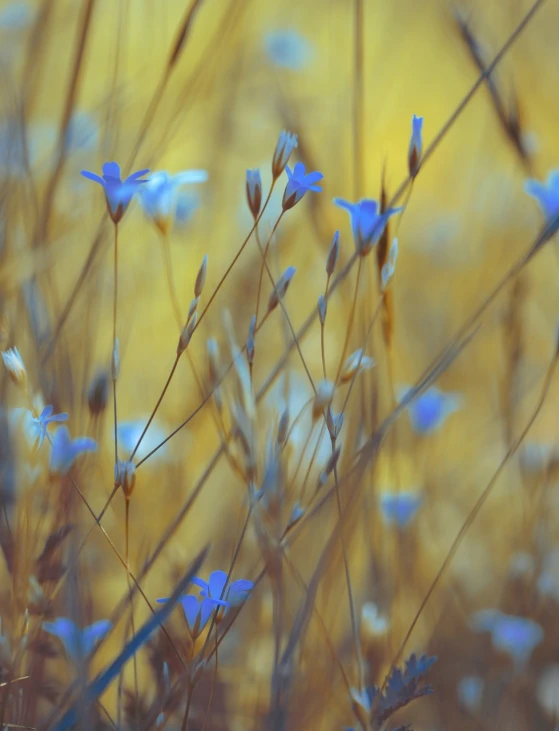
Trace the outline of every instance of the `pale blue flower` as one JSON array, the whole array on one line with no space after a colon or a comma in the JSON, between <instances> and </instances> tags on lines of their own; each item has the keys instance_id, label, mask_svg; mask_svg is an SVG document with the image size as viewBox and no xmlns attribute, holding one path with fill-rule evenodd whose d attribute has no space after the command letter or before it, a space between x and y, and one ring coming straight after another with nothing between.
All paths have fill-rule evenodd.
<instances>
[{"instance_id":1,"label":"pale blue flower","mask_svg":"<svg viewBox=\"0 0 559 731\"><path fill-rule=\"evenodd\" d=\"M31 24L33 17L33 11L31 5L26 2L13 2L3 7L0 13L0 28L13 31L20 30Z\"/></svg>"},{"instance_id":2,"label":"pale blue flower","mask_svg":"<svg viewBox=\"0 0 559 731\"><path fill-rule=\"evenodd\" d=\"M527 180L525 184L525 191L537 201L544 215L549 236L553 235L559 227L559 170L553 170L548 176L546 183L544 184L534 179Z\"/></svg>"},{"instance_id":3,"label":"pale blue flower","mask_svg":"<svg viewBox=\"0 0 559 731\"><path fill-rule=\"evenodd\" d=\"M349 212L351 219L352 231L357 252L364 257L378 241L385 229L387 223L390 218L403 210L402 207L388 209L385 213L380 214L378 201L370 199L362 199L357 203L352 203L340 198L334 198L334 203Z\"/></svg>"},{"instance_id":4,"label":"pale blue flower","mask_svg":"<svg viewBox=\"0 0 559 731\"><path fill-rule=\"evenodd\" d=\"M408 157L408 163L410 175L414 178L417 173L420 165L422 153L422 135L423 117L417 117L414 113L412 120L412 131L409 148Z\"/></svg>"},{"instance_id":5,"label":"pale blue flower","mask_svg":"<svg viewBox=\"0 0 559 731\"><path fill-rule=\"evenodd\" d=\"M183 191L179 191L175 210L175 227L182 230L191 220L195 212L200 207L200 198L197 194Z\"/></svg>"},{"instance_id":6,"label":"pale blue flower","mask_svg":"<svg viewBox=\"0 0 559 731\"><path fill-rule=\"evenodd\" d=\"M193 595L184 595L179 601L183 609L188 628L192 636L196 637L202 632L215 608L221 604L221 602L217 602L213 599L207 598L200 599ZM169 598L156 599L158 603L165 603Z\"/></svg>"},{"instance_id":7,"label":"pale blue flower","mask_svg":"<svg viewBox=\"0 0 559 731\"><path fill-rule=\"evenodd\" d=\"M211 573L208 582L196 577L192 579L192 583L201 587L200 596L204 598L209 598L217 604L227 607L231 605L235 606L244 602L248 597L254 586L253 582L243 579L232 582L226 589L227 576L226 572L218 570Z\"/></svg>"},{"instance_id":8,"label":"pale blue flower","mask_svg":"<svg viewBox=\"0 0 559 731\"><path fill-rule=\"evenodd\" d=\"M76 111L71 117L66 134L65 140L67 149L72 152L83 151L93 151L97 149L99 141L99 127L97 122L92 115L83 111Z\"/></svg>"},{"instance_id":9,"label":"pale blue flower","mask_svg":"<svg viewBox=\"0 0 559 731\"><path fill-rule=\"evenodd\" d=\"M324 177L320 172L305 173L305 165L301 162L297 162L294 167L293 171L286 165L286 172L289 179L284 192L282 205L284 210L288 210L301 200L307 191L321 192L322 188L315 184Z\"/></svg>"},{"instance_id":10,"label":"pale blue flower","mask_svg":"<svg viewBox=\"0 0 559 731\"><path fill-rule=\"evenodd\" d=\"M488 609L477 612L473 618L473 628L479 632L490 632L493 646L497 650L507 654L514 662L517 669L521 669L529 660L534 650L542 641L544 637L544 631L540 625L531 619L515 616L507 615L495 609Z\"/></svg>"},{"instance_id":11,"label":"pale blue flower","mask_svg":"<svg viewBox=\"0 0 559 731\"><path fill-rule=\"evenodd\" d=\"M408 413L413 430L417 433L423 435L431 433L439 429L448 417L463 406L463 397L457 393L446 393L433 386L425 391L413 400L407 407ZM400 390L400 401L406 396L410 389L403 386Z\"/></svg>"},{"instance_id":12,"label":"pale blue flower","mask_svg":"<svg viewBox=\"0 0 559 731\"><path fill-rule=\"evenodd\" d=\"M167 233L176 216L179 188L185 185L207 182L208 174L206 170L187 170L173 175L165 171L155 172L141 189L140 198L142 206L146 214L163 233Z\"/></svg>"},{"instance_id":13,"label":"pale blue flower","mask_svg":"<svg viewBox=\"0 0 559 731\"><path fill-rule=\"evenodd\" d=\"M149 172L149 169L143 169L132 174L122 182L120 167L117 162L108 162L103 165L103 176L84 170L80 173L85 177L101 185L104 189L109 213L114 223L118 223L122 218L133 197L143 183L148 181L140 179Z\"/></svg>"},{"instance_id":14,"label":"pale blue flower","mask_svg":"<svg viewBox=\"0 0 559 731\"><path fill-rule=\"evenodd\" d=\"M380 496L380 506L383 518L386 525L396 525L402 529L406 528L412 521L417 513L422 503L422 497L420 493L413 491L403 491L398 493L383 492Z\"/></svg>"},{"instance_id":15,"label":"pale blue flower","mask_svg":"<svg viewBox=\"0 0 559 731\"><path fill-rule=\"evenodd\" d=\"M478 711L481 705L484 686L484 679L478 676L465 676L459 681L457 689L458 698L463 706L472 712Z\"/></svg>"},{"instance_id":16,"label":"pale blue flower","mask_svg":"<svg viewBox=\"0 0 559 731\"><path fill-rule=\"evenodd\" d=\"M269 58L275 66L296 71L300 71L306 66L312 55L312 50L310 44L299 32L294 29L279 29L268 33L264 36L264 47Z\"/></svg>"},{"instance_id":17,"label":"pale blue flower","mask_svg":"<svg viewBox=\"0 0 559 731\"><path fill-rule=\"evenodd\" d=\"M119 446L122 450L123 454L129 458L140 438L149 417L150 416L146 415L135 420L119 422L117 433ZM138 459L142 459L165 439L168 435L168 430L164 429L158 421L154 420L144 437L136 454ZM168 456L168 452L167 445L163 445L150 459L161 459Z\"/></svg>"},{"instance_id":18,"label":"pale blue flower","mask_svg":"<svg viewBox=\"0 0 559 731\"><path fill-rule=\"evenodd\" d=\"M42 626L45 631L59 638L63 644L67 657L77 664L82 663L93 650L95 646L101 639L105 637L112 627L112 623L108 620L100 620L87 627L81 629L71 620L67 618L58 618L51 622L43 622Z\"/></svg>"},{"instance_id":19,"label":"pale blue flower","mask_svg":"<svg viewBox=\"0 0 559 731\"><path fill-rule=\"evenodd\" d=\"M78 437L72 441L67 427L63 426L57 429L52 438L52 447L50 459L50 469L51 473L62 475L67 474L77 457L86 452L94 452L97 448L97 444L92 438L86 437Z\"/></svg>"},{"instance_id":20,"label":"pale blue flower","mask_svg":"<svg viewBox=\"0 0 559 731\"><path fill-rule=\"evenodd\" d=\"M40 448L47 435L47 428L50 423L58 423L68 421L68 413L53 414L53 405L48 405L43 410L39 417L33 419L30 426L30 435L33 441L37 442L37 448Z\"/></svg>"}]
</instances>

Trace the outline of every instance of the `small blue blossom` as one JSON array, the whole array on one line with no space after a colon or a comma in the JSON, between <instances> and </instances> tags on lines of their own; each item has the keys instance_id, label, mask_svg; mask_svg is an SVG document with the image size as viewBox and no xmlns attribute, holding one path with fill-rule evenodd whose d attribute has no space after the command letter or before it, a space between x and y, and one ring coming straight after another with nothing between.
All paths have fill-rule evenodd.
<instances>
[{"instance_id":1,"label":"small blue blossom","mask_svg":"<svg viewBox=\"0 0 559 731\"><path fill-rule=\"evenodd\" d=\"M210 598L199 599L193 595L184 595L179 601L183 609L188 628L193 638L197 637L203 630L211 616L212 613L219 603ZM168 598L157 599L157 603L165 603Z\"/></svg>"},{"instance_id":2,"label":"small blue blossom","mask_svg":"<svg viewBox=\"0 0 559 731\"><path fill-rule=\"evenodd\" d=\"M406 491L396 493L385 492L380 497L380 507L384 521L387 526L396 525L402 529L406 528L414 518L418 510L422 503L422 496L418 492Z\"/></svg>"},{"instance_id":3,"label":"small blue blossom","mask_svg":"<svg viewBox=\"0 0 559 731\"><path fill-rule=\"evenodd\" d=\"M63 644L67 657L77 664L81 664L93 650L96 644L107 635L112 626L110 620L100 620L87 627L80 629L72 620L65 618L58 618L51 622L43 622L42 626L45 631L59 638Z\"/></svg>"},{"instance_id":4,"label":"small blue blossom","mask_svg":"<svg viewBox=\"0 0 559 731\"><path fill-rule=\"evenodd\" d=\"M68 473L74 462L83 452L95 452L98 447L94 439L87 437L78 437L72 441L68 428L64 426L57 429L52 438L52 447L50 459L50 471L54 474L64 475Z\"/></svg>"},{"instance_id":5,"label":"small blue blossom","mask_svg":"<svg viewBox=\"0 0 559 731\"><path fill-rule=\"evenodd\" d=\"M391 208L384 213L379 213L379 206L377 201L370 199L362 199L357 203L352 203L340 198L335 198L334 203L338 206L347 210L350 214L354 240L357 252L362 256L368 254L382 235L390 217L402 211L403 207Z\"/></svg>"},{"instance_id":6,"label":"small blue blossom","mask_svg":"<svg viewBox=\"0 0 559 731\"><path fill-rule=\"evenodd\" d=\"M285 168L289 179L284 192L282 204L283 210L288 210L301 200L307 191L321 192L322 188L315 184L324 177L320 172L305 173L305 165L301 162L297 162L292 172L288 165Z\"/></svg>"},{"instance_id":7,"label":"small blue blossom","mask_svg":"<svg viewBox=\"0 0 559 731\"><path fill-rule=\"evenodd\" d=\"M109 213L114 223L118 223L124 215L133 197L141 185L147 182L147 180L141 180L142 176L148 174L150 169L145 169L135 172L122 181L120 167L117 162L108 162L103 165L103 176L84 170L80 173L85 177L100 184L104 188Z\"/></svg>"},{"instance_id":8,"label":"small blue blossom","mask_svg":"<svg viewBox=\"0 0 559 731\"><path fill-rule=\"evenodd\" d=\"M282 130L279 137L273 157L272 164L272 175L274 181L282 174L294 149L297 147L298 141L297 135Z\"/></svg>"},{"instance_id":9,"label":"small blue blossom","mask_svg":"<svg viewBox=\"0 0 559 731\"><path fill-rule=\"evenodd\" d=\"M217 570L211 573L208 582L196 577L192 579L192 583L201 587L200 596L204 598L208 598L217 604L227 607L231 605L234 606L241 604L248 598L250 592L254 586L253 582L243 579L232 582L226 589L227 575L224 571Z\"/></svg>"},{"instance_id":10,"label":"small blue blossom","mask_svg":"<svg viewBox=\"0 0 559 731\"><path fill-rule=\"evenodd\" d=\"M155 172L141 189L140 198L142 206L146 214L164 234L167 233L176 216L179 188L184 185L207 182L208 174L205 170L187 170L173 175L165 171Z\"/></svg>"},{"instance_id":11,"label":"small blue blossom","mask_svg":"<svg viewBox=\"0 0 559 731\"><path fill-rule=\"evenodd\" d=\"M466 676L461 678L458 684L457 691L458 697L463 706L472 712L478 711L481 705L484 686L484 679L478 676Z\"/></svg>"},{"instance_id":12,"label":"small blue blossom","mask_svg":"<svg viewBox=\"0 0 559 731\"><path fill-rule=\"evenodd\" d=\"M414 113L412 120L412 131L408 155L408 164L410 176L415 177L419 169L422 153L422 135L423 117L417 117Z\"/></svg>"},{"instance_id":13,"label":"small blue blossom","mask_svg":"<svg viewBox=\"0 0 559 731\"><path fill-rule=\"evenodd\" d=\"M264 43L264 47L269 58L275 66L296 71L302 70L308 62L312 54L312 51L309 43L299 32L294 29L279 29L265 34Z\"/></svg>"},{"instance_id":14,"label":"small blue blossom","mask_svg":"<svg viewBox=\"0 0 559 731\"><path fill-rule=\"evenodd\" d=\"M423 435L431 433L440 428L448 416L460 409L463 403L463 397L456 393L446 393L433 386L414 399L408 406L408 413L413 430L417 433ZM400 390L400 399L404 398L410 389L403 386Z\"/></svg>"},{"instance_id":15,"label":"small blue blossom","mask_svg":"<svg viewBox=\"0 0 559 731\"><path fill-rule=\"evenodd\" d=\"M68 421L68 413L53 414L53 405L48 405L43 410L39 417L33 419L30 428L30 434L34 442L38 442L36 448L40 448L47 435L47 428L50 423L58 423Z\"/></svg>"},{"instance_id":16,"label":"small blue blossom","mask_svg":"<svg viewBox=\"0 0 559 731\"><path fill-rule=\"evenodd\" d=\"M534 179L527 180L525 184L525 191L537 201L545 217L548 236L552 236L556 232L559 227L559 170L554 170L548 176L546 183L544 184Z\"/></svg>"},{"instance_id":17,"label":"small blue blossom","mask_svg":"<svg viewBox=\"0 0 559 731\"><path fill-rule=\"evenodd\" d=\"M540 625L531 619L515 616L507 615L495 609L488 609L477 612L473 618L473 628L479 632L487 632L491 633L493 648L507 654L514 662L517 669L521 669L529 660L534 650L542 641L544 637L544 631Z\"/></svg>"},{"instance_id":18,"label":"small blue blossom","mask_svg":"<svg viewBox=\"0 0 559 731\"><path fill-rule=\"evenodd\" d=\"M82 151L92 151L97 148L99 140L99 128L97 122L91 114L82 111L78 111L73 114L67 129L65 141L67 149L73 152Z\"/></svg>"}]
</instances>

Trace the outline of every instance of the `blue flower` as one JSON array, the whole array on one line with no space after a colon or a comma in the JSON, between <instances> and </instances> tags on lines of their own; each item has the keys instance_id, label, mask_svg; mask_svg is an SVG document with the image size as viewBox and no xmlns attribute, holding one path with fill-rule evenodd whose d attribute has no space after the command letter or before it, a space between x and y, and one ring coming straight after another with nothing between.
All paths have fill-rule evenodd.
<instances>
[{"instance_id":1,"label":"blue flower","mask_svg":"<svg viewBox=\"0 0 559 731\"><path fill-rule=\"evenodd\" d=\"M193 638L197 637L203 630L211 616L212 613L219 603L210 598L206 598L199 600L195 595L185 595L178 601L181 603L184 613L188 628ZM157 603L165 603L168 598L157 599Z\"/></svg>"},{"instance_id":2,"label":"blue flower","mask_svg":"<svg viewBox=\"0 0 559 731\"><path fill-rule=\"evenodd\" d=\"M246 170L246 189L248 206L255 220L257 219L260 212L262 199L262 182L259 169Z\"/></svg>"},{"instance_id":3,"label":"blue flower","mask_svg":"<svg viewBox=\"0 0 559 731\"><path fill-rule=\"evenodd\" d=\"M479 632L490 632L492 639L492 643L494 648L509 655L516 665L517 669L521 669L528 661L534 650L542 641L544 637L544 631L540 625L531 619L515 616L507 615L495 609L488 609L477 612L474 616L473 621L474 629Z\"/></svg>"},{"instance_id":4,"label":"blue flower","mask_svg":"<svg viewBox=\"0 0 559 731\"><path fill-rule=\"evenodd\" d=\"M68 126L65 142L67 148L71 151L91 151L96 149L99 141L99 130L97 122L92 115L82 111L76 111L73 115Z\"/></svg>"},{"instance_id":5,"label":"blue flower","mask_svg":"<svg viewBox=\"0 0 559 731\"><path fill-rule=\"evenodd\" d=\"M112 623L108 620L100 620L87 627L80 629L72 620L65 618L58 618L51 622L43 622L42 626L45 631L59 638L63 644L67 657L79 665L93 650L95 646L101 639L105 637L112 627Z\"/></svg>"},{"instance_id":6,"label":"blue flower","mask_svg":"<svg viewBox=\"0 0 559 731\"><path fill-rule=\"evenodd\" d=\"M102 177L94 173L87 171L80 172L83 176L100 184L104 188L109 213L114 223L118 223L122 218L135 193L136 193L141 184L148 182L140 179L143 175L149 173L149 169L144 169L130 175L126 180L122 181L120 167L116 162L108 162L103 165L103 173Z\"/></svg>"},{"instance_id":7,"label":"blue flower","mask_svg":"<svg viewBox=\"0 0 559 731\"><path fill-rule=\"evenodd\" d=\"M320 192L322 188L315 184L324 177L320 172L305 173L305 165L301 162L297 162L292 172L288 165L285 168L289 179L284 192L282 204L283 210L287 210L291 208L302 199L306 192L311 191Z\"/></svg>"},{"instance_id":8,"label":"blue flower","mask_svg":"<svg viewBox=\"0 0 559 731\"><path fill-rule=\"evenodd\" d=\"M141 189L140 193L142 206L146 214L165 235L167 233L176 215L179 188L184 185L207 182L208 176L206 170L188 170L172 175L165 171L155 172Z\"/></svg>"},{"instance_id":9,"label":"blue flower","mask_svg":"<svg viewBox=\"0 0 559 731\"><path fill-rule=\"evenodd\" d=\"M211 573L208 582L196 577L192 579L192 583L201 587L200 596L204 598L208 598L217 604L227 607L231 605L235 606L243 603L248 597L250 592L254 586L253 582L243 579L232 582L226 589L227 575L224 571L217 570Z\"/></svg>"},{"instance_id":10,"label":"blue flower","mask_svg":"<svg viewBox=\"0 0 559 731\"><path fill-rule=\"evenodd\" d=\"M69 430L64 426L57 429L52 439L52 447L50 459L50 469L51 473L62 475L67 474L77 457L84 452L91 452L96 451L97 445L94 439L87 437L78 437L72 441Z\"/></svg>"},{"instance_id":11,"label":"blue flower","mask_svg":"<svg viewBox=\"0 0 559 731\"><path fill-rule=\"evenodd\" d=\"M395 524L400 528L406 528L411 522L415 516L422 502L422 496L418 492L406 491L398 493L393 493L385 492L380 497L380 507L384 521L388 526Z\"/></svg>"},{"instance_id":12,"label":"blue flower","mask_svg":"<svg viewBox=\"0 0 559 731\"><path fill-rule=\"evenodd\" d=\"M379 213L379 206L377 201L370 199L362 199L357 203L352 203L340 198L335 198L334 203L340 207L345 209L350 213L353 235L356 248L361 257L367 255L373 247L378 241L382 234L390 217L402 211L402 207L388 209L385 213Z\"/></svg>"},{"instance_id":13,"label":"blue flower","mask_svg":"<svg viewBox=\"0 0 559 731\"><path fill-rule=\"evenodd\" d=\"M407 408L413 430L419 434L429 434L441 427L447 417L459 409L463 403L462 395L455 393L445 393L436 387L431 387L424 392L411 402ZM404 398L409 391L408 387L402 387L400 391L400 399Z\"/></svg>"},{"instance_id":14,"label":"blue flower","mask_svg":"<svg viewBox=\"0 0 559 731\"><path fill-rule=\"evenodd\" d=\"M417 117L414 113L412 120L412 132L408 155L408 164L410 176L415 177L419 169L422 153L422 133L423 117Z\"/></svg>"},{"instance_id":15,"label":"blue flower","mask_svg":"<svg viewBox=\"0 0 559 731\"><path fill-rule=\"evenodd\" d=\"M554 170L549 174L545 184L533 179L527 180L525 184L525 191L537 201L545 217L549 236L553 235L559 227L559 170Z\"/></svg>"},{"instance_id":16,"label":"blue flower","mask_svg":"<svg viewBox=\"0 0 559 731\"><path fill-rule=\"evenodd\" d=\"M264 44L266 52L270 60L278 67L299 71L306 65L312 53L310 45L306 39L298 32L294 29L279 29L267 33L264 39Z\"/></svg>"},{"instance_id":17,"label":"blue flower","mask_svg":"<svg viewBox=\"0 0 559 731\"><path fill-rule=\"evenodd\" d=\"M282 130L279 137L273 157L272 164L272 173L274 182L279 177L284 170L294 149L297 147L298 141L297 135Z\"/></svg>"},{"instance_id":18,"label":"blue flower","mask_svg":"<svg viewBox=\"0 0 559 731\"><path fill-rule=\"evenodd\" d=\"M472 712L479 710L483 694L484 682L483 678L476 676L465 676L459 680L457 689L458 697L463 706Z\"/></svg>"},{"instance_id":19,"label":"blue flower","mask_svg":"<svg viewBox=\"0 0 559 731\"><path fill-rule=\"evenodd\" d=\"M58 423L68 421L68 413L53 414L53 405L48 405L43 410L39 417L33 419L30 428L31 437L36 443L38 440L37 448L40 448L47 435L47 428L50 423Z\"/></svg>"},{"instance_id":20,"label":"blue flower","mask_svg":"<svg viewBox=\"0 0 559 731\"><path fill-rule=\"evenodd\" d=\"M13 2L2 8L0 12L0 28L13 31L20 30L31 24L33 17L33 12L29 3L23 2Z\"/></svg>"}]
</instances>

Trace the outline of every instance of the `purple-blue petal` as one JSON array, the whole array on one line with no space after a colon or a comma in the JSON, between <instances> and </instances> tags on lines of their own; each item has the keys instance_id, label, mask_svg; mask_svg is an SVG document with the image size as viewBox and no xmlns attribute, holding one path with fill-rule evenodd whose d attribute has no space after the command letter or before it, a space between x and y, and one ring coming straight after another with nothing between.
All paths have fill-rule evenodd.
<instances>
[{"instance_id":1,"label":"purple-blue petal","mask_svg":"<svg viewBox=\"0 0 559 731\"><path fill-rule=\"evenodd\" d=\"M88 171L82 170L81 175L87 178L104 186L105 182L103 178L100 176L94 173Z\"/></svg>"},{"instance_id":2,"label":"purple-blue petal","mask_svg":"<svg viewBox=\"0 0 559 731\"><path fill-rule=\"evenodd\" d=\"M113 161L102 164L104 165L102 166L103 178L115 178L120 182L121 176L121 172L119 164Z\"/></svg>"},{"instance_id":3,"label":"purple-blue petal","mask_svg":"<svg viewBox=\"0 0 559 731\"><path fill-rule=\"evenodd\" d=\"M223 598L224 591L227 580L227 574L223 571L219 570L212 572L209 578L209 591L210 597L216 600L219 600Z\"/></svg>"}]
</instances>

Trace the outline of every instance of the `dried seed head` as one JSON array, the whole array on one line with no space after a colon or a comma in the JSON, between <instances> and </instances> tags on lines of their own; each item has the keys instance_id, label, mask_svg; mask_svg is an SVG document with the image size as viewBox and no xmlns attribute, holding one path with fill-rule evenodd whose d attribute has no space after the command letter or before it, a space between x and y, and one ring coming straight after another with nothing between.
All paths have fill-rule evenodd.
<instances>
[{"instance_id":1,"label":"dried seed head","mask_svg":"<svg viewBox=\"0 0 559 731\"><path fill-rule=\"evenodd\" d=\"M283 130L280 134L273 157L272 166L272 171L273 179L275 180L283 173L291 155L293 149L297 147L297 136Z\"/></svg>"},{"instance_id":2,"label":"dried seed head","mask_svg":"<svg viewBox=\"0 0 559 731\"><path fill-rule=\"evenodd\" d=\"M17 347L16 347L2 353L2 358L9 376L13 383L25 389L27 386L27 376L26 369Z\"/></svg>"},{"instance_id":3,"label":"dried seed head","mask_svg":"<svg viewBox=\"0 0 559 731\"><path fill-rule=\"evenodd\" d=\"M373 368L375 364L374 358L364 355L363 350L359 349L349 356L345 363L341 373L341 382L346 383L352 380L358 373L362 373Z\"/></svg>"},{"instance_id":4,"label":"dried seed head","mask_svg":"<svg viewBox=\"0 0 559 731\"><path fill-rule=\"evenodd\" d=\"M315 420L320 417L324 410L331 402L334 395L335 387L331 381L325 380L321 380L316 387L316 393L313 401L312 410L313 419Z\"/></svg>"},{"instance_id":5,"label":"dried seed head","mask_svg":"<svg viewBox=\"0 0 559 731\"><path fill-rule=\"evenodd\" d=\"M332 240L327 259L326 266L326 272L329 277L332 275L335 270L337 263L339 254L339 250L340 244L339 245L340 238L339 231L336 231Z\"/></svg>"},{"instance_id":6,"label":"dried seed head","mask_svg":"<svg viewBox=\"0 0 559 731\"><path fill-rule=\"evenodd\" d=\"M120 368L119 343L118 337L116 338L114 344L112 355L112 378L115 383L118 379Z\"/></svg>"},{"instance_id":7,"label":"dried seed head","mask_svg":"<svg viewBox=\"0 0 559 731\"><path fill-rule=\"evenodd\" d=\"M207 271L208 256L207 253L204 257L196 278L194 290L195 297L198 298L201 296L205 284Z\"/></svg>"},{"instance_id":8,"label":"dried seed head","mask_svg":"<svg viewBox=\"0 0 559 731\"><path fill-rule=\"evenodd\" d=\"M123 461L119 460L117 464L115 464L115 486L122 487L123 492L126 499L130 500L136 481L136 474L135 465L130 461Z\"/></svg>"},{"instance_id":9,"label":"dried seed head","mask_svg":"<svg viewBox=\"0 0 559 731\"><path fill-rule=\"evenodd\" d=\"M251 212L255 220L257 219L260 212L262 200L262 185L260 171L257 169L246 171L246 189L248 205Z\"/></svg>"},{"instance_id":10,"label":"dried seed head","mask_svg":"<svg viewBox=\"0 0 559 731\"><path fill-rule=\"evenodd\" d=\"M289 410L287 406L281 415L278 427L277 441L278 445L283 446L286 440L288 432L290 417Z\"/></svg>"},{"instance_id":11,"label":"dried seed head","mask_svg":"<svg viewBox=\"0 0 559 731\"><path fill-rule=\"evenodd\" d=\"M193 333L197 322L197 312L194 312L191 318L183 329L181 333L177 347L177 355L181 355L188 346L190 342Z\"/></svg>"},{"instance_id":12,"label":"dried seed head","mask_svg":"<svg viewBox=\"0 0 559 731\"><path fill-rule=\"evenodd\" d=\"M197 311L197 309L199 302L199 297L195 297L191 302L190 304L186 322L188 324L194 315Z\"/></svg>"},{"instance_id":13,"label":"dried seed head","mask_svg":"<svg viewBox=\"0 0 559 731\"><path fill-rule=\"evenodd\" d=\"M327 311L327 304L325 299L323 295L320 295L318 299L318 310L319 318L321 325L324 325L325 323Z\"/></svg>"},{"instance_id":14,"label":"dried seed head","mask_svg":"<svg viewBox=\"0 0 559 731\"><path fill-rule=\"evenodd\" d=\"M90 383L87 396L90 413L94 416L97 416L103 412L107 406L109 390L109 376L107 370L103 370L96 373Z\"/></svg>"},{"instance_id":15,"label":"dried seed head","mask_svg":"<svg viewBox=\"0 0 559 731\"><path fill-rule=\"evenodd\" d=\"M284 297L291 281L296 272L296 268L289 266L278 280L275 287L270 296L268 306L268 311L270 312L276 308L279 303Z\"/></svg>"}]
</instances>

